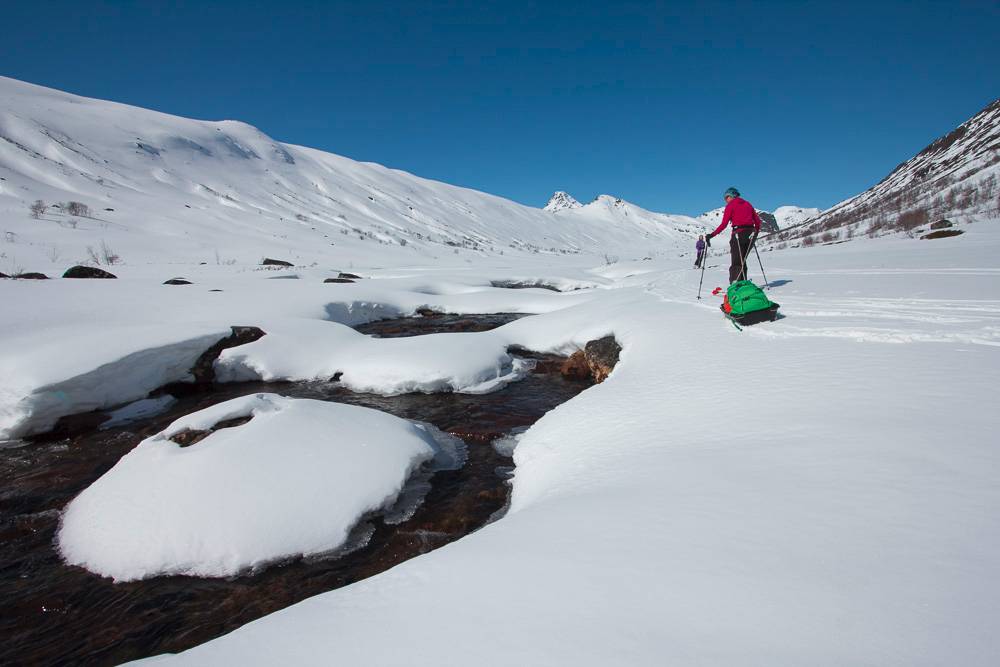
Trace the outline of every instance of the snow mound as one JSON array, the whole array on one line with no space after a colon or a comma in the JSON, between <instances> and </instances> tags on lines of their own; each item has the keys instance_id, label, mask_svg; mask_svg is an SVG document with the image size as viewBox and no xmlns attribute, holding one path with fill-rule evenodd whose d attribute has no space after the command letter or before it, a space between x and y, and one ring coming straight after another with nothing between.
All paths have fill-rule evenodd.
<instances>
[{"instance_id":1,"label":"snow mound","mask_svg":"<svg viewBox=\"0 0 1000 667\"><path fill-rule=\"evenodd\" d=\"M213 577L228 576L284 557L327 552L344 545L353 526L367 513L392 506L412 472L436 453L433 438L425 429L399 418L367 408L266 394L255 394L227 401L184 417L144 441L68 505L58 536L58 545L65 560L117 581L129 581L168 573ZM185 431L207 431L223 421L251 417L241 425L217 430L186 448L170 439Z\"/></svg>"},{"instance_id":2,"label":"snow mound","mask_svg":"<svg viewBox=\"0 0 1000 667\"><path fill-rule=\"evenodd\" d=\"M525 362L513 358L506 351L506 339L472 333L445 333L414 337L378 339L363 335L340 324L315 320L266 323L268 336L249 344L224 350L215 365L217 377L220 381L328 380L336 377L343 386L354 391L388 395L418 392L429 393L439 392L488 393L522 377L529 370Z\"/></svg>"},{"instance_id":3,"label":"snow mound","mask_svg":"<svg viewBox=\"0 0 1000 667\"><path fill-rule=\"evenodd\" d=\"M203 352L230 332L228 327L194 323L175 326L149 325L112 326L108 320L94 317L94 323L47 327L7 338L4 350L0 352L0 375L4 380L0 385L0 440L17 438L51 429L61 416L111 407L144 398L152 391L168 383L190 381L192 377L190 370ZM35 309L49 313L54 309L47 307Z\"/></svg>"}]
</instances>

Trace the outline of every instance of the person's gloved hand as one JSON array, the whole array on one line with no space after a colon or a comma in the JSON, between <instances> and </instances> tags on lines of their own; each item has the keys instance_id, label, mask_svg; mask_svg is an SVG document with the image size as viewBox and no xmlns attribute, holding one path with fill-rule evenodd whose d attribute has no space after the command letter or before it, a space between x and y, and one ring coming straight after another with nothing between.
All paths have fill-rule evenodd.
<instances>
[{"instance_id":1,"label":"person's gloved hand","mask_svg":"<svg viewBox=\"0 0 1000 667\"><path fill-rule=\"evenodd\" d=\"M710 241L713 235L710 233L705 235L705 241L707 246L711 245Z\"/></svg>"}]
</instances>

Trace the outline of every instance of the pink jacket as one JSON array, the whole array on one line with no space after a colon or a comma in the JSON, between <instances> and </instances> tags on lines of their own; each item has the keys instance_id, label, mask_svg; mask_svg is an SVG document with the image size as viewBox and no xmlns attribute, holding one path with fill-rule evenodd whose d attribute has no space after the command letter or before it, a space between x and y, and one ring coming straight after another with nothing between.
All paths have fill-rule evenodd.
<instances>
[{"instance_id":1,"label":"pink jacket","mask_svg":"<svg viewBox=\"0 0 1000 667\"><path fill-rule=\"evenodd\" d=\"M721 223L711 235L715 236L722 232L731 221L734 231L738 227L743 227L752 226L755 232L759 232L761 225L761 221L759 216L753 206L748 202L740 197L735 197L728 202L724 210Z\"/></svg>"}]
</instances>

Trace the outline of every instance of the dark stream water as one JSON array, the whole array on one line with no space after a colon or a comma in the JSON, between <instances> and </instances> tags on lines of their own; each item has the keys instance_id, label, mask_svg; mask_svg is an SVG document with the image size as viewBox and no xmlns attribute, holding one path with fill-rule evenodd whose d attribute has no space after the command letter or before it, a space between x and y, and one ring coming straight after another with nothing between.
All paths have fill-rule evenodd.
<instances>
[{"instance_id":1,"label":"dark stream water","mask_svg":"<svg viewBox=\"0 0 1000 667\"><path fill-rule=\"evenodd\" d=\"M180 651L226 633L243 624L317 594L344 586L455 540L479 528L505 507L510 489L505 477L513 461L495 450L492 441L533 423L543 414L586 388L590 383L568 380L553 370L555 363L538 363L538 372L487 395L441 394L386 397L348 392L333 383L249 383L217 385L182 397L163 414L106 430L92 428L68 437L40 437L20 447L0 451L0 620L0 665L110 665L155 654ZM466 441L469 459L461 469L434 473L430 491L412 518L392 526L375 516L363 528L373 531L366 545L341 557L315 560L299 558L227 580L175 576L118 584L62 562L53 544L61 511L75 495L92 483L144 438L156 433L177 417L225 400L259 391L373 407L404 418L428 422ZM387 337L447 331L482 331L516 319L518 315L449 316L433 315L374 323L357 328L365 333Z\"/></svg>"}]
</instances>

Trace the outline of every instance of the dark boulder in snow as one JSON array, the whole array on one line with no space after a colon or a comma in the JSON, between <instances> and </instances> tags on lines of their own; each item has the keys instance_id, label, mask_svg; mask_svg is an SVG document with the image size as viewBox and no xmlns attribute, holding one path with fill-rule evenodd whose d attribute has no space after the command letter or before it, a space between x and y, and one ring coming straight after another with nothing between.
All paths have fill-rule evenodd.
<instances>
[{"instance_id":1,"label":"dark boulder in snow","mask_svg":"<svg viewBox=\"0 0 1000 667\"><path fill-rule=\"evenodd\" d=\"M41 280L45 280L50 279L45 274L37 272L26 272L15 275L14 278L18 279Z\"/></svg>"},{"instance_id":2,"label":"dark boulder in snow","mask_svg":"<svg viewBox=\"0 0 1000 667\"><path fill-rule=\"evenodd\" d=\"M357 280L362 278L361 276L351 273L341 272L338 274L338 278L344 279Z\"/></svg>"},{"instance_id":3,"label":"dark boulder in snow","mask_svg":"<svg viewBox=\"0 0 1000 667\"><path fill-rule=\"evenodd\" d=\"M192 282L180 277L176 277L163 282L164 285L188 285L192 284Z\"/></svg>"},{"instance_id":4,"label":"dark boulder in snow","mask_svg":"<svg viewBox=\"0 0 1000 667\"><path fill-rule=\"evenodd\" d=\"M765 234L779 231L779 225L775 215L769 212L763 211L757 211L762 223L761 230Z\"/></svg>"},{"instance_id":5,"label":"dark boulder in snow","mask_svg":"<svg viewBox=\"0 0 1000 667\"><path fill-rule=\"evenodd\" d=\"M325 283L354 283L354 280L347 279L345 278L340 277L336 278L328 278L323 281Z\"/></svg>"},{"instance_id":6,"label":"dark boulder in snow","mask_svg":"<svg viewBox=\"0 0 1000 667\"><path fill-rule=\"evenodd\" d=\"M608 377L618 362L621 348L613 336L607 336L600 339L588 342L583 350L595 381L599 383Z\"/></svg>"},{"instance_id":7,"label":"dark boulder in snow","mask_svg":"<svg viewBox=\"0 0 1000 667\"><path fill-rule=\"evenodd\" d=\"M957 236L963 234L963 230L953 229L946 229L944 230L935 231L920 237L923 240L932 240Z\"/></svg>"},{"instance_id":8,"label":"dark boulder in snow","mask_svg":"<svg viewBox=\"0 0 1000 667\"><path fill-rule=\"evenodd\" d=\"M291 263L286 261L269 258L265 258L261 263L261 265L266 266L275 266L290 267L295 266Z\"/></svg>"},{"instance_id":9,"label":"dark boulder in snow","mask_svg":"<svg viewBox=\"0 0 1000 667\"><path fill-rule=\"evenodd\" d=\"M931 224L929 228L932 230L938 230L953 227L953 223L949 220L945 219L942 219L938 221Z\"/></svg>"},{"instance_id":10,"label":"dark boulder in snow","mask_svg":"<svg viewBox=\"0 0 1000 667\"><path fill-rule=\"evenodd\" d=\"M491 280L491 286L496 288L513 289L531 289L533 288L544 289L557 292L563 291L553 285L542 281L526 280Z\"/></svg>"},{"instance_id":11,"label":"dark boulder in snow","mask_svg":"<svg viewBox=\"0 0 1000 667\"><path fill-rule=\"evenodd\" d=\"M0 273L0 279L5 278L9 278L10 276L1 272Z\"/></svg>"},{"instance_id":12,"label":"dark boulder in snow","mask_svg":"<svg viewBox=\"0 0 1000 667\"><path fill-rule=\"evenodd\" d=\"M62 277L67 278L92 279L116 279L117 276L100 268L80 265L69 268L65 271Z\"/></svg>"},{"instance_id":13,"label":"dark boulder in snow","mask_svg":"<svg viewBox=\"0 0 1000 667\"><path fill-rule=\"evenodd\" d=\"M603 382L611 373L618 361L621 348L613 336L607 336L600 339L588 342L583 350L579 350L569 357L563 364L560 371L566 378L583 380L591 378L597 383Z\"/></svg>"},{"instance_id":14,"label":"dark boulder in snow","mask_svg":"<svg viewBox=\"0 0 1000 667\"><path fill-rule=\"evenodd\" d=\"M223 350L253 342L267 334L261 329L253 326L232 326L232 335L219 341L207 350L199 357L191 371L195 384L205 385L215 382L215 373L214 364Z\"/></svg>"}]
</instances>

